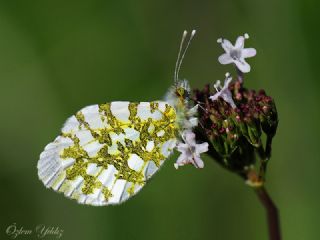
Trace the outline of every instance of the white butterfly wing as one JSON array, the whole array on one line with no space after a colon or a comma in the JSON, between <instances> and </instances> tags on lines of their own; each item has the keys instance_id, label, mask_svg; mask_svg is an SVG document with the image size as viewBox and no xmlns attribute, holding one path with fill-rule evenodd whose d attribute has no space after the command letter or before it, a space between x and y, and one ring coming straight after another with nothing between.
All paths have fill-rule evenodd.
<instances>
[{"instance_id":1,"label":"white butterfly wing","mask_svg":"<svg viewBox=\"0 0 320 240\"><path fill-rule=\"evenodd\" d=\"M62 129L62 133L53 142L48 144L41 154L38 163L38 176L45 186L59 192L63 192L65 196L76 200L80 203L98 206L121 203L138 192L149 178L158 170L163 162L171 153L176 144L176 114L174 108L164 102L143 102L139 103L121 102L113 102L104 104L88 106L82 109L76 114L68 119Z\"/></svg>"}]
</instances>

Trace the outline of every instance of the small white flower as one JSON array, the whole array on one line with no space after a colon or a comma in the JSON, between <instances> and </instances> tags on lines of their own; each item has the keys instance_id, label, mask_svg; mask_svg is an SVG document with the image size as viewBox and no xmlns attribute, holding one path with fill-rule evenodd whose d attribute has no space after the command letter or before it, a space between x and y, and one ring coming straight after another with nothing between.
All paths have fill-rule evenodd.
<instances>
[{"instance_id":1,"label":"small white flower","mask_svg":"<svg viewBox=\"0 0 320 240\"><path fill-rule=\"evenodd\" d=\"M225 51L225 53L221 55L218 59L221 64L227 64L234 63L241 72L245 73L250 72L250 66L245 60L245 58L254 57L256 54L256 49L252 48L244 48L244 45L245 39L249 38L248 34L244 34L244 36L239 36L236 41L235 45L232 45L230 41L226 39L221 38L216 41L221 44L222 47Z\"/></svg>"},{"instance_id":2,"label":"small white flower","mask_svg":"<svg viewBox=\"0 0 320 240\"><path fill-rule=\"evenodd\" d=\"M214 83L214 88L215 88L217 92L212 96L208 97L213 101L214 101L218 99L220 96L225 102L229 103L232 108L236 108L236 106L233 100L232 95L229 89L229 85L232 79L232 78L229 73L226 73L226 78L224 82L224 86L222 88L220 80L217 80L215 84Z\"/></svg>"},{"instance_id":3,"label":"small white flower","mask_svg":"<svg viewBox=\"0 0 320 240\"><path fill-rule=\"evenodd\" d=\"M183 166L187 164L192 164L197 168L203 168L204 164L201 158L200 159L200 154L208 151L208 144L207 142L199 144L196 143L195 138L195 134L191 131L187 130L183 132L183 134L184 143L182 142L178 143L177 148L177 150L181 153L179 157L174 165L177 170L179 166Z\"/></svg>"}]
</instances>

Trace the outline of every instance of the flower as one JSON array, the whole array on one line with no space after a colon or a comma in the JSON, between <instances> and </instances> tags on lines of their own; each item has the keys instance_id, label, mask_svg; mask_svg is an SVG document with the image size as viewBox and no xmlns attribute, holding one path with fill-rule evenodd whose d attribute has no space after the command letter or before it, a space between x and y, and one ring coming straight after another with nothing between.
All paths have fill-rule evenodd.
<instances>
[{"instance_id":1,"label":"flower","mask_svg":"<svg viewBox=\"0 0 320 240\"><path fill-rule=\"evenodd\" d=\"M216 41L221 44L222 47L225 51L225 53L221 55L218 59L218 61L222 64L227 64L234 63L239 70L244 73L250 72L250 66L245 60L245 58L254 57L256 54L256 50L253 48L244 48L244 41L249 38L248 34L244 34L244 36L239 36L236 41L235 45L233 46L229 40L220 38Z\"/></svg>"},{"instance_id":2,"label":"flower","mask_svg":"<svg viewBox=\"0 0 320 240\"><path fill-rule=\"evenodd\" d=\"M214 85L215 90L216 88L216 93L213 95L209 97L212 101L214 101L218 99L220 96L225 102L229 103L232 108L236 108L236 106L233 100L232 95L229 89L229 85L232 79L229 73L226 73L226 78L224 82L224 86L222 88L220 80L217 80L215 84Z\"/></svg>"},{"instance_id":3,"label":"flower","mask_svg":"<svg viewBox=\"0 0 320 240\"><path fill-rule=\"evenodd\" d=\"M201 158L200 159L200 154L208 151L208 143L206 142L199 144L196 143L195 139L195 135L192 131L188 130L185 130L182 135L183 137L184 143L182 142L178 143L177 148L177 150L181 153L176 162L174 165L177 170L179 166L183 166L187 164L192 164L197 168L203 168L204 164Z\"/></svg>"}]
</instances>

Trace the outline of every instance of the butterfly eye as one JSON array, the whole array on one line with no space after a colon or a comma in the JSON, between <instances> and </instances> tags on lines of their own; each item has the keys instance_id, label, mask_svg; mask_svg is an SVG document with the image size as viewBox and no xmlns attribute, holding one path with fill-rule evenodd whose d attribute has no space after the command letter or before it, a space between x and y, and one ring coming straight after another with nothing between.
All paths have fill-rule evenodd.
<instances>
[{"instance_id":1,"label":"butterfly eye","mask_svg":"<svg viewBox=\"0 0 320 240\"><path fill-rule=\"evenodd\" d=\"M176 94L178 98L183 99L188 99L189 97L189 92L186 88L182 87L178 87L176 90Z\"/></svg>"},{"instance_id":2,"label":"butterfly eye","mask_svg":"<svg viewBox=\"0 0 320 240\"><path fill-rule=\"evenodd\" d=\"M176 89L176 94L180 97L184 97L184 96L186 92L184 88L180 87Z\"/></svg>"}]
</instances>

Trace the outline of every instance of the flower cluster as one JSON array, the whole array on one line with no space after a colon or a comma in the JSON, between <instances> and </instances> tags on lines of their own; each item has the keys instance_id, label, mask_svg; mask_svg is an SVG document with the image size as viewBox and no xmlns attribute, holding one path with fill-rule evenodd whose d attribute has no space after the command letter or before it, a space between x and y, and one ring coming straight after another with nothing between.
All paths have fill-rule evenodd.
<instances>
[{"instance_id":1,"label":"flower cluster","mask_svg":"<svg viewBox=\"0 0 320 240\"><path fill-rule=\"evenodd\" d=\"M208 99L213 95L208 84L203 90L195 90L195 102L202 102L203 106L199 110L199 123L202 127L197 127L197 137L202 141L206 141L210 143L210 155L214 157L221 165L246 177L248 168L255 163L255 150L259 151L258 153L262 154L264 159L268 156L261 151L262 145L261 135L263 131L271 140L275 133L278 122L277 112L273 99L262 90L258 92L244 88L240 82L238 81L231 84L228 88L236 106L235 108L221 97L213 101Z\"/></svg>"},{"instance_id":2,"label":"flower cluster","mask_svg":"<svg viewBox=\"0 0 320 240\"><path fill-rule=\"evenodd\" d=\"M244 42L249 36L246 34L237 38L235 45L232 45L227 39L217 39L225 51L218 59L221 64L234 64L237 69L238 76L232 82L232 78L228 72L222 86L220 79L211 88L209 84L205 86L203 90L195 90L193 98L197 113L192 113L193 119L197 116L197 125L190 125L182 134L182 141L177 145L177 149L181 154L175 165L176 167L191 163L198 168L202 168L204 165L199 155L205 152L225 168L240 175L252 186L258 186L263 183L268 160L271 154L271 143L276 131L278 124L278 116L274 100L262 90L258 91L245 89L243 79L243 73L249 72L251 68L244 58L256 56L256 50L253 48L244 48ZM260 160L259 172L257 173L254 168L257 161L255 156L259 156ZM263 133L267 136L265 145L262 140Z\"/></svg>"}]
</instances>

